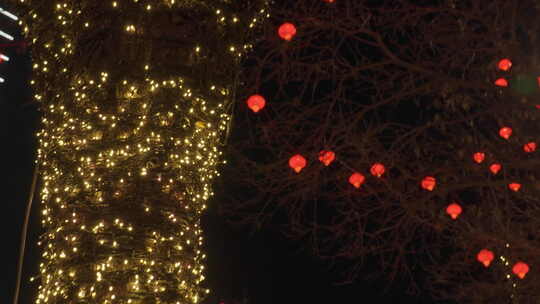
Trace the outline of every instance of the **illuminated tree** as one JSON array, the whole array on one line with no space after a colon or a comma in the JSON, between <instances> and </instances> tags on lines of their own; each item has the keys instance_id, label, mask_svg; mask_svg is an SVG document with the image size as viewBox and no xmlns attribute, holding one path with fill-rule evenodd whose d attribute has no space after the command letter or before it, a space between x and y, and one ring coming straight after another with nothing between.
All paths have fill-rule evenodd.
<instances>
[{"instance_id":1,"label":"illuminated tree","mask_svg":"<svg viewBox=\"0 0 540 304\"><path fill-rule=\"evenodd\" d=\"M259 44L248 66L245 95L259 94L266 99L265 108L254 115L246 105L236 111L237 123L250 126L236 132L228 150L232 160L227 182L234 182L235 189L222 210L234 222L253 224L275 223L284 227L284 233L295 239L308 240L315 254L332 263L351 281L358 277L364 258L379 258L382 273L410 280L412 292L427 291L439 300L453 299L461 303L500 302L510 298L519 303L528 303L540 296L537 285L540 244L537 231L540 226L538 152L523 150L526 143L539 141L538 77L539 9L537 1L375 1L337 0L333 1L278 1L266 30L266 40ZM496 256L488 269L476 261L476 253L488 247ZM308 164L297 175L286 163L296 154L304 156ZM512 273L513 264L521 260L532 266L522 281ZM280 39L279 28L285 21L295 24L295 35L289 40ZM322 149L335 152L335 160L328 166L317 160ZM382 163L387 170L380 178L369 173L373 163ZM455 220L447 212L448 206L455 202L463 209ZM507 139L498 135L502 127L511 127L514 133ZM363 178L350 180L352 173ZM425 274L427 279L419 279L418 273ZM519 192L512 183L521 184ZM481 159L474 153L484 153Z\"/></svg>"},{"instance_id":2,"label":"illuminated tree","mask_svg":"<svg viewBox=\"0 0 540 304\"><path fill-rule=\"evenodd\" d=\"M22 18L20 24L31 46L33 65L33 87L36 101L40 103L42 115L37 164L41 177L41 203L42 223L45 229L40 241L43 251L40 263L38 303L112 303L170 304L199 303L208 291L200 285L204 278L204 254L201 249L203 241L199 219L213 193L212 181L217 175L235 90L239 61L251 47L248 38L255 26L267 16L265 1L133 0L104 1L86 0L67 1L13 0L11 4Z\"/></svg>"}]
</instances>

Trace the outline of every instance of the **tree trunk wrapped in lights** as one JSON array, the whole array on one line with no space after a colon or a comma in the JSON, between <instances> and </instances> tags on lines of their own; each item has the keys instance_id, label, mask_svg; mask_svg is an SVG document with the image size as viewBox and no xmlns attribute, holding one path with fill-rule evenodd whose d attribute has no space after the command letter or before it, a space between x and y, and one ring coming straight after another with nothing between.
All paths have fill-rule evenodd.
<instances>
[{"instance_id":1,"label":"tree trunk wrapped in lights","mask_svg":"<svg viewBox=\"0 0 540 304\"><path fill-rule=\"evenodd\" d=\"M38 303L198 303L208 291L199 285L204 279L204 254L201 250L202 240L200 217L212 193L211 181L219 174L217 169L228 123L239 59L250 47L248 36L257 23L267 17L265 1L232 1L164 0L72 1L12 0L22 18L21 25L32 46L34 96L42 105L42 128L38 135L40 144L38 156L42 179L41 193L43 224L46 231L40 242L44 249L40 266Z\"/></svg>"}]
</instances>

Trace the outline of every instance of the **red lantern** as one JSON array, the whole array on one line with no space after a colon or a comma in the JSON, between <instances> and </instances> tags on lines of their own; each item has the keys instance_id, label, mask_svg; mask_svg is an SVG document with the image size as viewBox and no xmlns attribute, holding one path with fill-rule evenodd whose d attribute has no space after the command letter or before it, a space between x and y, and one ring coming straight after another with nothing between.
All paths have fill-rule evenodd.
<instances>
[{"instance_id":1,"label":"red lantern","mask_svg":"<svg viewBox=\"0 0 540 304\"><path fill-rule=\"evenodd\" d=\"M495 175L500 171L502 166L500 164L496 163L493 164L489 166L491 167L489 168L491 172Z\"/></svg>"},{"instance_id":2,"label":"red lantern","mask_svg":"<svg viewBox=\"0 0 540 304\"><path fill-rule=\"evenodd\" d=\"M451 218L455 220L462 212L462 208L459 204L455 203L449 204L446 210L447 214L448 214L452 217Z\"/></svg>"},{"instance_id":3,"label":"red lantern","mask_svg":"<svg viewBox=\"0 0 540 304\"><path fill-rule=\"evenodd\" d=\"M364 175L361 174L356 172L357 173L353 173L349 178L349 183L353 185L356 188L360 188L360 186L364 183L365 179Z\"/></svg>"},{"instance_id":4,"label":"red lantern","mask_svg":"<svg viewBox=\"0 0 540 304\"><path fill-rule=\"evenodd\" d=\"M536 105L534 106L538 109L540 109L540 105Z\"/></svg>"},{"instance_id":5,"label":"red lantern","mask_svg":"<svg viewBox=\"0 0 540 304\"><path fill-rule=\"evenodd\" d=\"M298 154L293 156L289 159L289 166L297 173L298 173L306 166L307 162L305 158L302 155Z\"/></svg>"},{"instance_id":6,"label":"red lantern","mask_svg":"<svg viewBox=\"0 0 540 304\"><path fill-rule=\"evenodd\" d=\"M291 23L286 22L281 25L278 30L278 33L281 38L287 41L290 41L296 34L296 27Z\"/></svg>"},{"instance_id":7,"label":"red lantern","mask_svg":"<svg viewBox=\"0 0 540 304\"><path fill-rule=\"evenodd\" d=\"M523 146L523 150L528 153L531 153L535 151L537 147L536 143L534 142L530 142L528 143Z\"/></svg>"},{"instance_id":8,"label":"red lantern","mask_svg":"<svg viewBox=\"0 0 540 304\"><path fill-rule=\"evenodd\" d=\"M512 129L508 127L502 127L499 132L499 135L505 139L508 140L512 134Z\"/></svg>"},{"instance_id":9,"label":"red lantern","mask_svg":"<svg viewBox=\"0 0 540 304\"><path fill-rule=\"evenodd\" d=\"M256 113L262 109L264 108L266 102L264 98L260 95L253 95L249 97L247 101L248 106L252 111Z\"/></svg>"},{"instance_id":10,"label":"red lantern","mask_svg":"<svg viewBox=\"0 0 540 304\"><path fill-rule=\"evenodd\" d=\"M373 164L370 170L371 174L379 178L385 173L385 167L383 164L379 163L374 163L376 164Z\"/></svg>"},{"instance_id":11,"label":"red lantern","mask_svg":"<svg viewBox=\"0 0 540 304\"><path fill-rule=\"evenodd\" d=\"M509 189L515 192L519 191L521 187L521 184L519 183L514 183L516 182L512 183L511 183L508 185Z\"/></svg>"},{"instance_id":12,"label":"red lantern","mask_svg":"<svg viewBox=\"0 0 540 304\"><path fill-rule=\"evenodd\" d=\"M334 0L324 0L324 2L329 3L334 3Z\"/></svg>"},{"instance_id":13,"label":"red lantern","mask_svg":"<svg viewBox=\"0 0 540 304\"><path fill-rule=\"evenodd\" d=\"M512 64L512 63L509 59L505 58L505 59L500 60L498 64L498 68L503 71L507 71L511 68Z\"/></svg>"},{"instance_id":14,"label":"red lantern","mask_svg":"<svg viewBox=\"0 0 540 304\"><path fill-rule=\"evenodd\" d=\"M485 267L489 267L490 263L494 260L494 253L491 251L486 249L482 249L477 255L477 260L482 263Z\"/></svg>"},{"instance_id":15,"label":"red lantern","mask_svg":"<svg viewBox=\"0 0 540 304\"><path fill-rule=\"evenodd\" d=\"M495 81L495 85L501 87L507 87L508 85L508 81L504 78L500 78Z\"/></svg>"},{"instance_id":16,"label":"red lantern","mask_svg":"<svg viewBox=\"0 0 540 304\"><path fill-rule=\"evenodd\" d=\"M335 153L331 151L322 150L319 154L319 159L325 166L329 166L335 159Z\"/></svg>"},{"instance_id":17,"label":"red lantern","mask_svg":"<svg viewBox=\"0 0 540 304\"><path fill-rule=\"evenodd\" d=\"M517 275L520 279L523 279L529 271L529 266L525 263L520 261L515 264L512 269L513 273Z\"/></svg>"},{"instance_id":18,"label":"red lantern","mask_svg":"<svg viewBox=\"0 0 540 304\"><path fill-rule=\"evenodd\" d=\"M477 152L473 154L473 157L474 161L478 163L479 164L483 162L485 158L485 153L481 152Z\"/></svg>"},{"instance_id":19,"label":"red lantern","mask_svg":"<svg viewBox=\"0 0 540 304\"><path fill-rule=\"evenodd\" d=\"M436 184L436 180L435 178L430 176L426 176L422 181L421 183L421 187L426 190L431 191L435 188Z\"/></svg>"}]
</instances>

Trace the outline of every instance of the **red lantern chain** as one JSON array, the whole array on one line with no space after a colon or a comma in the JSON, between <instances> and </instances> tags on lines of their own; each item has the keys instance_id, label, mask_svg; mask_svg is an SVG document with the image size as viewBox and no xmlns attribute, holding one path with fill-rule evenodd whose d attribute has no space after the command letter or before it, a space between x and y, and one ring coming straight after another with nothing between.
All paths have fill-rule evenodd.
<instances>
[{"instance_id":1,"label":"red lantern chain","mask_svg":"<svg viewBox=\"0 0 540 304\"><path fill-rule=\"evenodd\" d=\"M335 159L335 153L331 151L323 150L319 152L319 159L325 166L329 166Z\"/></svg>"},{"instance_id":2,"label":"red lantern chain","mask_svg":"<svg viewBox=\"0 0 540 304\"><path fill-rule=\"evenodd\" d=\"M495 175L501 170L502 166L498 163L495 163L489 166L491 167L489 168L491 172Z\"/></svg>"},{"instance_id":3,"label":"red lantern chain","mask_svg":"<svg viewBox=\"0 0 540 304\"><path fill-rule=\"evenodd\" d=\"M536 151L537 145L535 142L530 142L528 143L527 143L523 146L523 150L527 153L531 153L535 151Z\"/></svg>"},{"instance_id":4,"label":"red lantern chain","mask_svg":"<svg viewBox=\"0 0 540 304\"><path fill-rule=\"evenodd\" d=\"M512 67L512 63L509 59L505 58L505 59L500 60L498 64L498 68L503 71L508 71Z\"/></svg>"},{"instance_id":5,"label":"red lantern chain","mask_svg":"<svg viewBox=\"0 0 540 304\"><path fill-rule=\"evenodd\" d=\"M481 152L477 152L473 154L473 157L474 161L478 163L479 164L483 162L485 158L485 153Z\"/></svg>"},{"instance_id":6,"label":"red lantern chain","mask_svg":"<svg viewBox=\"0 0 540 304\"><path fill-rule=\"evenodd\" d=\"M525 263L520 261L515 264L512 269L514 274L518 276L521 279L523 279L529 271L529 266Z\"/></svg>"},{"instance_id":7,"label":"red lantern chain","mask_svg":"<svg viewBox=\"0 0 540 304\"><path fill-rule=\"evenodd\" d=\"M494 260L494 253L491 251L487 249L482 249L477 255L477 260L482 263L485 267L489 267L490 263Z\"/></svg>"},{"instance_id":8,"label":"red lantern chain","mask_svg":"<svg viewBox=\"0 0 540 304\"><path fill-rule=\"evenodd\" d=\"M286 22L281 25L278 30L278 33L281 38L287 41L289 41L295 36L297 31L295 26L291 23Z\"/></svg>"},{"instance_id":9,"label":"red lantern chain","mask_svg":"<svg viewBox=\"0 0 540 304\"><path fill-rule=\"evenodd\" d=\"M253 95L249 97L247 101L248 106L252 111L256 113L265 107L266 102L264 98L260 95Z\"/></svg>"},{"instance_id":10,"label":"red lantern chain","mask_svg":"<svg viewBox=\"0 0 540 304\"><path fill-rule=\"evenodd\" d=\"M353 185L356 188L360 188L360 187L365 181L365 176L357 172L354 172L349 178L349 183Z\"/></svg>"},{"instance_id":11,"label":"red lantern chain","mask_svg":"<svg viewBox=\"0 0 540 304\"><path fill-rule=\"evenodd\" d=\"M430 176L426 176L422 181L421 183L421 187L426 190L431 191L435 188L436 184L436 180L435 178Z\"/></svg>"},{"instance_id":12,"label":"red lantern chain","mask_svg":"<svg viewBox=\"0 0 540 304\"><path fill-rule=\"evenodd\" d=\"M508 185L509 189L515 192L518 192L520 190L521 186L521 184L519 183L513 182L515 183L511 183Z\"/></svg>"},{"instance_id":13,"label":"red lantern chain","mask_svg":"<svg viewBox=\"0 0 540 304\"><path fill-rule=\"evenodd\" d=\"M499 131L499 135L505 139L508 140L512 134L513 131L512 130L510 127L502 127Z\"/></svg>"},{"instance_id":14,"label":"red lantern chain","mask_svg":"<svg viewBox=\"0 0 540 304\"><path fill-rule=\"evenodd\" d=\"M385 173L385 167L383 164L379 163L374 163L376 164L373 164L370 170L371 174L379 178Z\"/></svg>"},{"instance_id":15,"label":"red lantern chain","mask_svg":"<svg viewBox=\"0 0 540 304\"><path fill-rule=\"evenodd\" d=\"M508 87L508 81L504 78L500 78L495 81L495 85L501 87Z\"/></svg>"},{"instance_id":16,"label":"red lantern chain","mask_svg":"<svg viewBox=\"0 0 540 304\"><path fill-rule=\"evenodd\" d=\"M301 170L306 166L307 162L305 158L301 155L300 154L296 154L289 159L289 165L296 173L300 173Z\"/></svg>"},{"instance_id":17,"label":"red lantern chain","mask_svg":"<svg viewBox=\"0 0 540 304\"><path fill-rule=\"evenodd\" d=\"M452 219L456 220L458 216L462 213L462 208L459 204L455 203L449 204L446 210L447 214L449 214Z\"/></svg>"}]
</instances>

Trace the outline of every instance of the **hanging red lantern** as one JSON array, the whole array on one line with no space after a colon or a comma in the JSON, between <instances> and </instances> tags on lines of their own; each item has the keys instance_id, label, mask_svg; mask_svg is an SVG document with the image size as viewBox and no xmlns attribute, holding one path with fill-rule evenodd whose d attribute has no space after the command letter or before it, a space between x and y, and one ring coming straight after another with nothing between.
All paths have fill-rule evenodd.
<instances>
[{"instance_id":1,"label":"hanging red lantern","mask_svg":"<svg viewBox=\"0 0 540 304\"><path fill-rule=\"evenodd\" d=\"M295 36L297 31L295 26L291 23L286 22L281 25L278 30L278 33L281 38L287 41L289 41Z\"/></svg>"},{"instance_id":2,"label":"hanging red lantern","mask_svg":"<svg viewBox=\"0 0 540 304\"><path fill-rule=\"evenodd\" d=\"M491 172L495 175L500 171L502 166L500 164L496 163L495 163L491 165L490 166L489 168Z\"/></svg>"},{"instance_id":3,"label":"hanging red lantern","mask_svg":"<svg viewBox=\"0 0 540 304\"><path fill-rule=\"evenodd\" d=\"M499 132L499 135L505 139L508 140L512 134L513 131L512 130L510 127L502 127Z\"/></svg>"},{"instance_id":4,"label":"hanging red lantern","mask_svg":"<svg viewBox=\"0 0 540 304\"><path fill-rule=\"evenodd\" d=\"M385 173L385 167L383 164L379 163L374 163L376 164L373 164L370 170L371 174L379 178Z\"/></svg>"},{"instance_id":5,"label":"hanging red lantern","mask_svg":"<svg viewBox=\"0 0 540 304\"><path fill-rule=\"evenodd\" d=\"M483 162L485 158L485 153L481 152L477 152L473 154L473 157L474 161L478 163L479 164Z\"/></svg>"},{"instance_id":6,"label":"hanging red lantern","mask_svg":"<svg viewBox=\"0 0 540 304\"><path fill-rule=\"evenodd\" d=\"M494 259L494 253L491 251L487 249L482 249L477 255L477 260L482 263L485 267L489 267L489 266Z\"/></svg>"},{"instance_id":7,"label":"hanging red lantern","mask_svg":"<svg viewBox=\"0 0 540 304\"><path fill-rule=\"evenodd\" d=\"M495 85L501 87L507 87L508 85L508 81L504 78L500 78L495 81Z\"/></svg>"},{"instance_id":8,"label":"hanging red lantern","mask_svg":"<svg viewBox=\"0 0 540 304\"><path fill-rule=\"evenodd\" d=\"M426 176L422 181L421 183L421 187L426 190L431 191L435 188L436 184L436 180L435 178L430 176Z\"/></svg>"},{"instance_id":9,"label":"hanging red lantern","mask_svg":"<svg viewBox=\"0 0 540 304\"><path fill-rule=\"evenodd\" d=\"M452 219L456 220L458 216L462 213L462 208L459 204L455 203L453 203L449 205L448 206L446 209L447 214L449 214L450 215Z\"/></svg>"},{"instance_id":10,"label":"hanging red lantern","mask_svg":"<svg viewBox=\"0 0 540 304\"><path fill-rule=\"evenodd\" d=\"M512 63L509 59L505 58L505 59L500 60L498 64L498 68L503 71L507 71L511 69Z\"/></svg>"},{"instance_id":11,"label":"hanging red lantern","mask_svg":"<svg viewBox=\"0 0 540 304\"><path fill-rule=\"evenodd\" d=\"M360 186L364 183L365 179L365 176L359 173L355 172L349 178L349 183L353 185L356 188L360 188Z\"/></svg>"},{"instance_id":12,"label":"hanging red lantern","mask_svg":"<svg viewBox=\"0 0 540 304\"><path fill-rule=\"evenodd\" d=\"M519 277L521 279L523 279L529 271L529 266L525 263L520 261L515 264L512 269L513 273Z\"/></svg>"},{"instance_id":13,"label":"hanging red lantern","mask_svg":"<svg viewBox=\"0 0 540 304\"><path fill-rule=\"evenodd\" d=\"M323 150L319 152L319 159L325 166L329 166L335 159L335 153L331 151Z\"/></svg>"},{"instance_id":14,"label":"hanging red lantern","mask_svg":"<svg viewBox=\"0 0 540 304\"><path fill-rule=\"evenodd\" d=\"M538 109L540 109L540 105L536 105L534 106Z\"/></svg>"},{"instance_id":15,"label":"hanging red lantern","mask_svg":"<svg viewBox=\"0 0 540 304\"><path fill-rule=\"evenodd\" d=\"M249 97L247 101L248 106L252 111L256 113L265 107L266 102L264 98L260 95L253 95Z\"/></svg>"},{"instance_id":16,"label":"hanging red lantern","mask_svg":"<svg viewBox=\"0 0 540 304\"><path fill-rule=\"evenodd\" d=\"M536 143L534 142L530 142L528 143L523 146L523 150L528 153L531 153L535 151L537 147Z\"/></svg>"},{"instance_id":17,"label":"hanging red lantern","mask_svg":"<svg viewBox=\"0 0 540 304\"><path fill-rule=\"evenodd\" d=\"M515 192L518 192L520 190L521 186L521 184L519 183L514 183L516 182L512 183L511 183L508 185L509 189Z\"/></svg>"},{"instance_id":18,"label":"hanging red lantern","mask_svg":"<svg viewBox=\"0 0 540 304\"><path fill-rule=\"evenodd\" d=\"M296 154L289 159L289 166L297 173L298 173L306 166L307 162L305 158L301 155L300 154Z\"/></svg>"}]
</instances>

